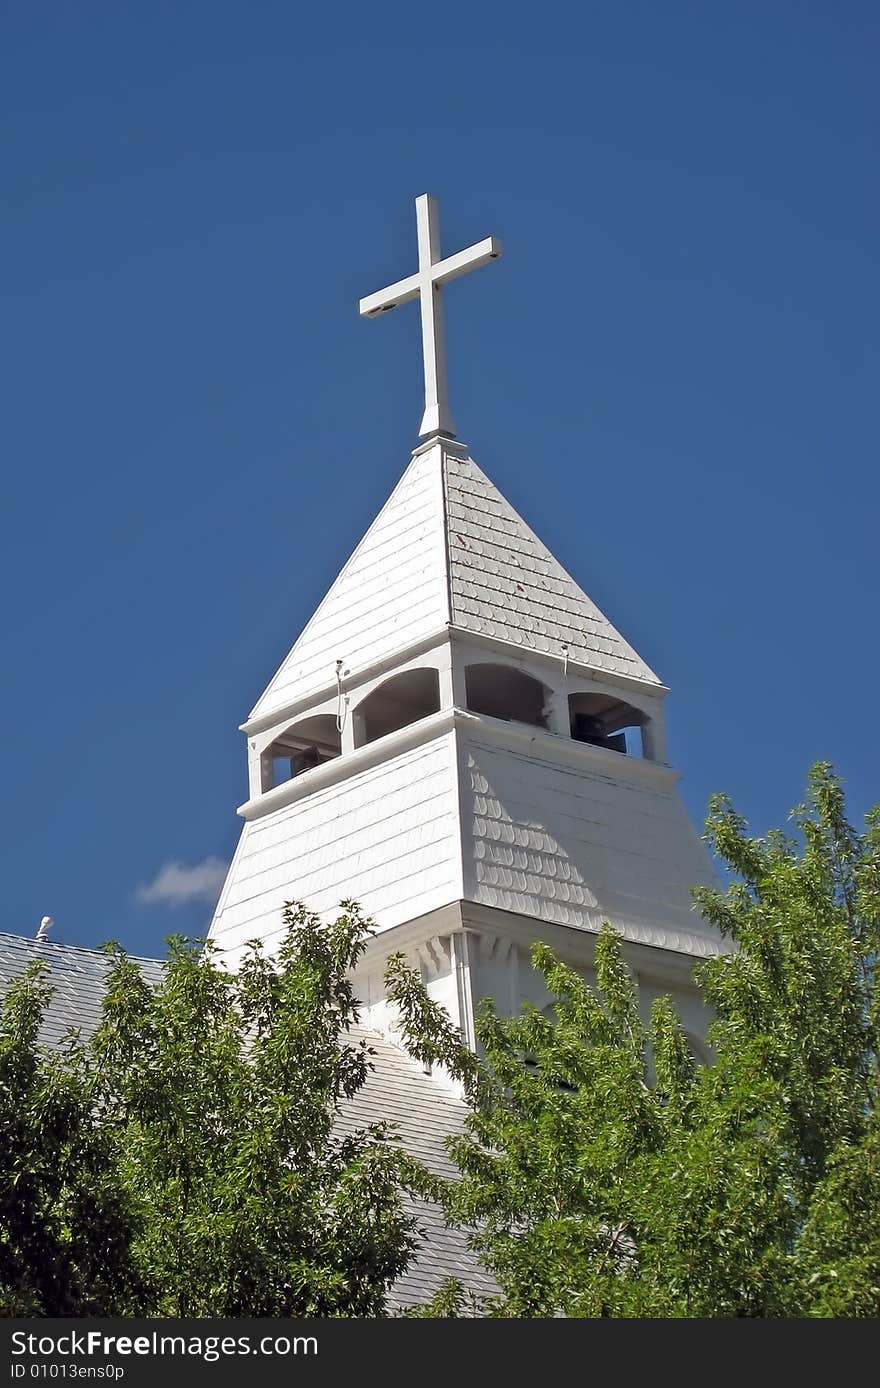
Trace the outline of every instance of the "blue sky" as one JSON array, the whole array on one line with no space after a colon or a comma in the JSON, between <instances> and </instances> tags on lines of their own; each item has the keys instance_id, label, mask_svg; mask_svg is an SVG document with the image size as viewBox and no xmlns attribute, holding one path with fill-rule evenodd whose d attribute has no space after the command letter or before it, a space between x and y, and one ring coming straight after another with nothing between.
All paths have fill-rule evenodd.
<instances>
[{"instance_id":1,"label":"blue sky","mask_svg":"<svg viewBox=\"0 0 880 1388\"><path fill-rule=\"evenodd\" d=\"M408 461L422 410L418 315L412 306L374 324L358 320L356 299L415 269L414 195L428 189L440 198L445 251L494 233L505 241L503 261L452 286L446 295L452 405L460 435L495 482L667 683L670 748L692 818L701 820L709 793L725 788L759 831L785 818L812 760L830 758L846 779L855 815L880 797L877 727L877 242L878 8L866 3L603 3L522 7L234 3L54 3L5 7L0 60L2 139L2 493L0 497L4 929L27 932L49 911L59 939L86 945L111 936L151 953L169 931L202 929L217 865L233 852L246 785L242 719Z\"/></svg>"}]
</instances>

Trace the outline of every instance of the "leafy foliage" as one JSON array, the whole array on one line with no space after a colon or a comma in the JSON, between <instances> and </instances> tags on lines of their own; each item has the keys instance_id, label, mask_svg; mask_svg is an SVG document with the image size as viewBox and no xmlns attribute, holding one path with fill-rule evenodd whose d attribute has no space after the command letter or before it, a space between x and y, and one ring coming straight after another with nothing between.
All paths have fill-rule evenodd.
<instances>
[{"instance_id":1,"label":"leafy foliage","mask_svg":"<svg viewBox=\"0 0 880 1388\"><path fill-rule=\"evenodd\" d=\"M699 905L732 947L699 969L699 984L713 1015L711 1064L696 1064L670 999L658 999L643 1020L621 940L607 928L596 941L594 988L543 944L532 955L555 1001L552 1017L533 1008L501 1020L487 1001L479 1015L480 1054L471 1052L400 956L390 961L388 981L410 1049L421 1061L443 1065L461 1081L470 1111L466 1132L448 1143L460 1176L445 1182L407 1160L381 1125L345 1131L338 1114L367 1078L370 1050L348 1034L358 1015L349 980L370 928L352 903L331 927L298 906L287 907L285 938L272 961L255 946L233 976L200 946L173 940L161 985L150 988L135 963L113 946L101 1025L87 1045L73 1035L61 1051L41 1050L37 1036L52 991L37 967L16 982L0 1016L0 1312L8 1315L371 1316L385 1314L387 1288L408 1264L416 1236L405 1198L412 1189L440 1202L448 1220L463 1227L500 1290L482 1306L453 1279L418 1314L507 1316L875 1316L880 1314L880 1133L875 965L880 944L880 810L858 835L847 822L841 788L827 765L811 774L807 803L793 814L796 834L754 839L725 798L714 801L706 833L735 878L728 890L698 892Z\"/></svg>"},{"instance_id":2,"label":"leafy foliage","mask_svg":"<svg viewBox=\"0 0 880 1388\"><path fill-rule=\"evenodd\" d=\"M423 1061L442 1064L462 1082L470 1109L466 1133L448 1143L461 1178L424 1182L451 1221L462 1226L501 1290L482 1310L499 1316L866 1316L880 1314L880 1136L875 965L880 941L880 813L873 811L861 836L846 821L842 791L828 765L818 765L811 774L807 804L794 813L799 839L777 833L755 840L724 797L712 802L707 836L736 877L727 892L699 891L699 906L734 947L700 967L699 984L716 1018L711 1029L712 1063L696 1065L671 1002L660 998L644 1025L620 940L607 927L596 944L596 990L543 945L533 947L533 961L555 999L554 1019L530 1006L520 1017L502 1021L486 1001L479 1014L480 1059L471 1053L399 955L390 962L388 980L412 1052ZM461 1288L450 1282L426 1313L454 1316L463 1305Z\"/></svg>"},{"instance_id":3,"label":"leafy foliage","mask_svg":"<svg viewBox=\"0 0 880 1388\"><path fill-rule=\"evenodd\" d=\"M37 966L33 966L8 990L0 1018L0 1311L6 1315L99 1315L110 1305L124 1307L133 1304L142 1290L130 1246L138 1228L137 1203L121 1175L114 1133L96 1119L96 1082L84 1050L72 1036L64 1052L44 1053L37 1044L39 1025L52 993Z\"/></svg>"},{"instance_id":4,"label":"leafy foliage","mask_svg":"<svg viewBox=\"0 0 880 1388\"><path fill-rule=\"evenodd\" d=\"M114 946L101 1024L87 1049L75 1041L59 1056L39 1053L35 1037L50 991L38 977L25 978L9 995L0 1045L0 1142L13 1154L3 1173L0 1243L0 1306L7 1313L197 1316L371 1316L383 1314L388 1285L405 1269L413 1244L413 1222L402 1201L407 1165L381 1124L341 1133L336 1122L340 1102L355 1095L367 1078L371 1055L365 1043L345 1039L358 1014L348 977L370 929L354 905L345 902L343 915L329 927L299 906L286 908L286 936L272 962L254 945L236 975L224 971L203 947L173 940L161 985L151 989L135 963Z\"/></svg>"}]
</instances>

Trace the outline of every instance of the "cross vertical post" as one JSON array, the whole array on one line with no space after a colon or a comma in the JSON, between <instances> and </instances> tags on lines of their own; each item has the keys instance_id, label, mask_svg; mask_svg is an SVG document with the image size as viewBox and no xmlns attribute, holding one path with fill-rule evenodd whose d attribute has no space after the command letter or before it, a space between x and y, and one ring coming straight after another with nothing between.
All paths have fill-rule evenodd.
<instances>
[{"instance_id":1,"label":"cross vertical post","mask_svg":"<svg viewBox=\"0 0 880 1388\"><path fill-rule=\"evenodd\" d=\"M454 427L448 401L443 304L440 286L432 278L433 267L440 259L439 209L436 199L427 193L416 198L417 235L419 263L420 299L425 391L425 408L419 432L421 436L442 433L454 436Z\"/></svg>"},{"instance_id":2,"label":"cross vertical post","mask_svg":"<svg viewBox=\"0 0 880 1388\"><path fill-rule=\"evenodd\" d=\"M438 203L429 193L416 198L417 233L419 266L417 273L361 300L359 306L361 316L374 317L414 298L420 299L425 391L425 407L419 434L423 437L439 434L454 437L454 429L448 400L442 291L442 284L501 256L502 248L499 239L491 237L445 259L441 259Z\"/></svg>"}]
</instances>

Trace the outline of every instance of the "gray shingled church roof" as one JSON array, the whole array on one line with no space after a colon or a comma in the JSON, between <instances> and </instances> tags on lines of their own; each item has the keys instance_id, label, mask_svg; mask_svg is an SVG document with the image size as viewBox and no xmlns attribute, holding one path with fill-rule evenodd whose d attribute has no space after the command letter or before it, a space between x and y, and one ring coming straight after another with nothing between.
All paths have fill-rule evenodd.
<instances>
[{"instance_id":1,"label":"gray shingled church roof","mask_svg":"<svg viewBox=\"0 0 880 1388\"><path fill-rule=\"evenodd\" d=\"M461 1130L466 1113L465 1107L405 1053L377 1033L360 1028L355 1032L372 1046L374 1068L362 1090L344 1106L340 1127L346 1129L382 1120L396 1124L400 1142L431 1170L444 1175L455 1174L444 1147L445 1136ZM56 991L39 1037L45 1045L57 1045L72 1026L88 1038L98 1023L109 960L101 951L0 932L0 997L31 961L42 960L48 967L48 978ZM479 1296L496 1290L457 1230L447 1228L439 1209L425 1202L417 1202L416 1213L425 1237L416 1258L394 1288L392 1302L402 1308L428 1299L448 1276L458 1277ZM133 956L147 979L154 984L161 978L162 961Z\"/></svg>"},{"instance_id":2,"label":"gray shingled church roof","mask_svg":"<svg viewBox=\"0 0 880 1388\"><path fill-rule=\"evenodd\" d=\"M99 1020L106 977L111 961L101 951L64 944L47 939L39 940L0 932L0 995L4 995L8 985L32 963L40 961L46 965L54 994L40 1033L40 1042L49 1045L59 1044L70 1027L80 1029L84 1038L91 1036ZM161 961L133 956L150 982L155 984L161 977Z\"/></svg>"}]
</instances>

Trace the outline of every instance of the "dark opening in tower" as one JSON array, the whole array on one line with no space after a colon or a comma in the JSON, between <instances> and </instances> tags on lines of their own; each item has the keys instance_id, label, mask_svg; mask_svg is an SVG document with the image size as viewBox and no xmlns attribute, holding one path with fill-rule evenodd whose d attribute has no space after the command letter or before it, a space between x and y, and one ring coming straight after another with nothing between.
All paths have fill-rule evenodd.
<instances>
[{"instance_id":1,"label":"dark opening in tower","mask_svg":"<svg viewBox=\"0 0 880 1388\"><path fill-rule=\"evenodd\" d=\"M546 707L550 693L542 682L525 672L502 664L481 663L468 666L465 672L467 706L470 711L500 719L520 722L543 728L547 726Z\"/></svg>"},{"instance_id":2,"label":"dark opening in tower","mask_svg":"<svg viewBox=\"0 0 880 1388\"><path fill-rule=\"evenodd\" d=\"M266 790L283 783L341 754L341 737L336 725L336 715L322 714L306 718L284 730L266 750L262 759L262 790Z\"/></svg>"},{"instance_id":3,"label":"dark opening in tower","mask_svg":"<svg viewBox=\"0 0 880 1388\"><path fill-rule=\"evenodd\" d=\"M642 730L649 720L646 714L627 703L610 695L594 693L573 693L568 699L571 737L575 740L633 756L642 757L644 753Z\"/></svg>"},{"instance_id":4,"label":"dark opening in tower","mask_svg":"<svg viewBox=\"0 0 880 1388\"><path fill-rule=\"evenodd\" d=\"M429 668L420 668L403 672L390 678L364 698L354 711L354 744L358 747L371 743L379 738L439 711L440 703L438 670Z\"/></svg>"}]
</instances>

